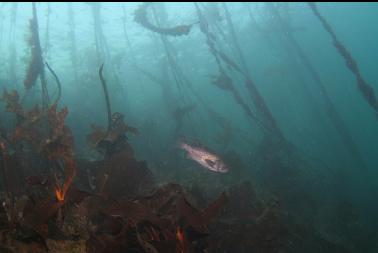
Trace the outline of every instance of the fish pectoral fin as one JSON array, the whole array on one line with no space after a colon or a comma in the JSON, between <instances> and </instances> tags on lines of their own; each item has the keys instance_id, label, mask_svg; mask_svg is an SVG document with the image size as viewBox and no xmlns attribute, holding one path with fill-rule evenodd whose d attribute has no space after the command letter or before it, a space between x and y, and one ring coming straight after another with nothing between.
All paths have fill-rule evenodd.
<instances>
[{"instance_id":1,"label":"fish pectoral fin","mask_svg":"<svg viewBox=\"0 0 378 253\"><path fill-rule=\"evenodd\" d=\"M209 166L213 167L215 164L215 162L209 159L205 159L205 161Z\"/></svg>"}]
</instances>

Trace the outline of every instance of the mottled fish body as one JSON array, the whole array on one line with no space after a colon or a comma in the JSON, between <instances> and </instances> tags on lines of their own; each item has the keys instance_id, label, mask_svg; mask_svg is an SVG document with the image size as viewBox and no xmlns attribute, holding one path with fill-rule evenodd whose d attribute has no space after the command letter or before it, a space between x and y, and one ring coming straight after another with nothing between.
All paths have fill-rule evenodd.
<instances>
[{"instance_id":1,"label":"mottled fish body","mask_svg":"<svg viewBox=\"0 0 378 253\"><path fill-rule=\"evenodd\" d=\"M220 173L226 173L228 172L228 168L224 162L216 155L200 147L195 147L188 144L184 142L180 142L180 147L186 151L187 151L188 157L200 164L202 166L212 171Z\"/></svg>"}]
</instances>

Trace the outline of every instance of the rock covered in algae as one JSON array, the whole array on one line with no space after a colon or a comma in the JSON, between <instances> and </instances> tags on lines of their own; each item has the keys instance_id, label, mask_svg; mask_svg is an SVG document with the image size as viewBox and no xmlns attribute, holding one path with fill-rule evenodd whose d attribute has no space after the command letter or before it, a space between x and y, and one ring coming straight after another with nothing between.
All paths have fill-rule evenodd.
<instances>
[{"instance_id":1,"label":"rock covered in algae","mask_svg":"<svg viewBox=\"0 0 378 253\"><path fill-rule=\"evenodd\" d=\"M86 241L84 240L70 241L72 240L57 240L47 239L46 242L48 248L48 252L51 253L65 253L69 252L70 253L86 253Z\"/></svg>"},{"instance_id":2,"label":"rock covered in algae","mask_svg":"<svg viewBox=\"0 0 378 253\"><path fill-rule=\"evenodd\" d=\"M31 240L19 240L20 235L18 235L13 231L7 230L3 230L1 231L0 232L0 252L3 253L46 253L48 252L45 247L43 243L39 240L35 240L35 237ZM32 238L28 238L26 239L30 239Z\"/></svg>"}]
</instances>

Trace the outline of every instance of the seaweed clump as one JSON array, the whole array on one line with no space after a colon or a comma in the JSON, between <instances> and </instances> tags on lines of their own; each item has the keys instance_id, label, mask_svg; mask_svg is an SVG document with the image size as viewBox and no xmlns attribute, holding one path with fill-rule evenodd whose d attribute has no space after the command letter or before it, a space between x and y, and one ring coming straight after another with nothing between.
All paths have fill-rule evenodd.
<instances>
[{"instance_id":1,"label":"seaweed clump","mask_svg":"<svg viewBox=\"0 0 378 253\"><path fill-rule=\"evenodd\" d=\"M102 73L103 69L103 64L99 70L99 75L103 89L106 103L106 108L108 119L108 124L106 129L92 125L93 131L86 136L88 141L94 149L104 156L104 160L94 162L89 166L92 168L88 174L97 174L97 183L92 180L88 180L90 189L97 191L100 195L109 194L112 196L119 196L126 193L131 197L138 193L140 189L150 189L154 184L153 176L147 167L146 163L138 161L134 158L134 151L128 142L127 133L130 132L135 134L139 133L138 129L130 126L125 123L123 114L118 112L112 113L110 99L108 94L107 85ZM89 179L93 175L88 175ZM126 177L126 183L123 181Z\"/></svg>"},{"instance_id":2,"label":"seaweed clump","mask_svg":"<svg viewBox=\"0 0 378 253\"><path fill-rule=\"evenodd\" d=\"M2 150L4 164L17 173L22 161L26 159L41 160L43 165L55 168L55 173L37 173L34 163L29 163L28 167L34 174L23 180L24 187L16 195L8 194L0 196L0 200L4 203L0 208L0 249L4 252L27 252L31 253L50 252L102 253L133 252L184 252L188 253L201 252L219 252L219 248L227 252L233 252L234 247L227 238L233 238L244 245L248 251L258 246L246 243L248 237L239 235L245 230L244 222L251 221L248 232L255 231L256 240L263 239L264 247L268 249L278 249L285 237L271 237L272 233L280 235L282 224L278 219L271 216L273 208L258 200L251 185L246 184L232 188L227 192L217 193L217 197L205 198L200 190L195 196L177 184L173 183L157 186L145 162L136 160L132 148L127 141L122 115L118 113L113 114L109 132L97 135L102 137L97 145L106 147L107 155L101 161L75 161L73 150L73 138L68 127L64 123L68 112L67 107L58 112L56 105L45 112L34 108L27 112L20 104L17 92L5 92L4 96L7 100L7 108L19 116L16 128L17 135L11 134L10 143L15 146L15 153L10 154ZM95 188L88 187L88 170L93 174ZM18 147L21 141L28 144L33 148L28 150ZM204 200L200 209L195 202L199 199ZM18 161L19 153L23 155L23 159ZM47 132L43 121L48 123ZM253 222L261 224L256 226ZM13 183L12 179L7 183Z\"/></svg>"},{"instance_id":3,"label":"seaweed clump","mask_svg":"<svg viewBox=\"0 0 378 253\"><path fill-rule=\"evenodd\" d=\"M262 249L258 252L276 252L283 249L285 229L277 217L274 205L266 205L256 198L250 184L246 183L230 188L229 193L222 192L215 200L207 200L204 208L199 208L191 202L194 197L178 184L171 183L154 188L148 193L132 198L111 198L77 190L74 186L68 193L66 202L60 202L53 198L47 197L41 200L35 199L35 204L26 196L17 200L15 206L22 215L17 220L17 230L10 231L6 220L1 219L6 210L0 209L0 219L9 239L0 245L9 252L22 252L27 249L31 252L78 252L82 253L129 252L185 252L189 253L200 252L232 252L236 249L240 252ZM43 185L35 186L42 191Z\"/></svg>"}]
</instances>

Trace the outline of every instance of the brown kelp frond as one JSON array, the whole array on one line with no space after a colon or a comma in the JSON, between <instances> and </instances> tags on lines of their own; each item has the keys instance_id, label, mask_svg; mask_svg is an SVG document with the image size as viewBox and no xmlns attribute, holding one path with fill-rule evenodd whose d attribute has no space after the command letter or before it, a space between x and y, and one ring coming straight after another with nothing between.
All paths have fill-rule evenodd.
<instances>
[{"instance_id":1,"label":"brown kelp frond","mask_svg":"<svg viewBox=\"0 0 378 253\"><path fill-rule=\"evenodd\" d=\"M359 161L359 163L362 168L366 167L365 163L360 150L352 137L350 132L340 114L337 110L334 103L331 98L326 88L326 83L322 79L319 73L313 64L304 50L298 42L292 32L288 24L284 21L279 12L279 11L274 4L267 4L268 9L277 20L282 29L283 33L296 52L302 65L309 70L308 72L316 85L318 86L321 98L324 102L325 108L327 114L337 131L345 147L353 157L353 160ZM271 42L269 36L262 31L260 31L265 38L266 36L266 40ZM254 20L251 11L250 16L254 23L256 23L256 20Z\"/></svg>"},{"instance_id":2,"label":"brown kelp frond","mask_svg":"<svg viewBox=\"0 0 378 253\"><path fill-rule=\"evenodd\" d=\"M73 146L74 142L73 137L71 131L65 124L65 119L68 113L68 109L65 107L59 112L57 112L56 105L49 109L47 118L49 125L50 129L49 133L46 137L41 144L41 148L50 160L67 159L73 157Z\"/></svg>"},{"instance_id":3,"label":"brown kelp frond","mask_svg":"<svg viewBox=\"0 0 378 253\"><path fill-rule=\"evenodd\" d=\"M18 94L17 90L13 90L9 92L8 93L7 89L4 89L3 92L2 101L3 99L6 105L6 109L8 112L12 112L16 114L21 116L24 115L24 112L19 100L20 100L19 94Z\"/></svg>"},{"instance_id":4,"label":"brown kelp frond","mask_svg":"<svg viewBox=\"0 0 378 253\"><path fill-rule=\"evenodd\" d=\"M177 110L176 108L172 114L173 118L177 121L181 121L183 118L194 110L195 110L197 106L194 104L190 104L182 107L178 107Z\"/></svg>"},{"instance_id":5,"label":"brown kelp frond","mask_svg":"<svg viewBox=\"0 0 378 253\"><path fill-rule=\"evenodd\" d=\"M350 53L337 37L332 28L325 18L321 15L315 3L309 2L308 4L310 8L313 12L315 16L319 19L322 24L324 28L331 36L333 40L333 44L338 51L340 55L344 58L346 65L355 76L357 81L357 85L364 98L375 111L378 118L378 101L375 94L373 87L366 82L361 74L357 63L353 57Z\"/></svg>"},{"instance_id":6,"label":"brown kelp frond","mask_svg":"<svg viewBox=\"0 0 378 253\"><path fill-rule=\"evenodd\" d=\"M9 194L9 156L7 144L6 140L1 137L0 138L0 154L2 162L2 164L0 165L2 169L2 173L4 189L7 194Z\"/></svg>"},{"instance_id":7,"label":"brown kelp frond","mask_svg":"<svg viewBox=\"0 0 378 253\"><path fill-rule=\"evenodd\" d=\"M8 212L17 214L12 216L12 222L18 226L22 226L35 232L40 235L45 236L50 232L47 223L58 214L57 220L61 220L62 214L61 208L65 202L66 196L72 184L76 174L76 163L74 159L73 145L74 141L70 130L65 124L65 120L68 113L67 107L58 112L56 103L47 110L41 110L38 106L34 106L31 110L25 111L20 104L18 93L15 91L9 93L5 90L3 96L7 103L7 109L19 116L16 126L11 135L11 140L14 144L15 150L13 155L8 154L5 143L1 138L0 146L3 164L5 169L4 175L6 188L10 183L14 183L15 178L13 177L8 180L8 175L10 171L9 166L14 170L20 171L20 166L24 166L20 160L27 159L28 155L24 149L19 147L25 144L33 150L32 160L24 160L31 162L25 166L33 168L33 159L40 160L41 164L50 164L53 168L57 166L64 168L64 172L61 180L55 175L55 182L46 175L34 175L25 181L29 184L20 188L27 189L28 187L40 189L30 194L22 208L17 206L22 203L16 198L11 197L9 198L15 205L7 206ZM23 176L21 171L16 177ZM19 152L22 156L16 156ZM20 182L25 183L21 179Z\"/></svg>"},{"instance_id":8,"label":"brown kelp frond","mask_svg":"<svg viewBox=\"0 0 378 253\"><path fill-rule=\"evenodd\" d=\"M139 133L138 129L130 126L125 123L123 114L117 112L112 115L110 101L106 82L103 76L103 63L99 70L99 74L104 93L106 104L108 121L107 129L105 133L102 128L93 127L93 132L87 136L87 140L91 143L90 144L98 149L98 151L103 152L107 154L117 146L122 144L127 139L125 133L130 132L135 134Z\"/></svg>"},{"instance_id":9,"label":"brown kelp frond","mask_svg":"<svg viewBox=\"0 0 378 253\"><path fill-rule=\"evenodd\" d=\"M235 61L234 61L224 53L214 48L213 50L216 52L217 56L219 56L224 62L228 67L229 68L231 68L240 73L244 75L246 74L241 70L241 69L236 63Z\"/></svg>"},{"instance_id":10,"label":"brown kelp frond","mask_svg":"<svg viewBox=\"0 0 378 253\"><path fill-rule=\"evenodd\" d=\"M242 97L238 91L234 87L232 79L226 74L224 70L220 69L220 73L219 76L214 76L212 82L215 85L221 89L228 91L232 94L235 100L241 107L248 116L249 117L254 120L260 124L260 120L258 118L255 114L243 100Z\"/></svg>"},{"instance_id":11,"label":"brown kelp frond","mask_svg":"<svg viewBox=\"0 0 378 253\"><path fill-rule=\"evenodd\" d=\"M60 186L59 181L56 177L55 189L55 193L56 199L60 202L64 202L66 198L66 195L69 189L72 184L76 174L76 163L71 156L67 156L64 158L65 176L63 186Z\"/></svg>"},{"instance_id":12,"label":"brown kelp frond","mask_svg":"<svg viewBox=\"0 0 378 253\"><path fill-rule=\"evenodd\" d=\"M35 5L33 3L33 17L30 21L30 26L31 36L29 42L29 43L31 50L31 59L28 67L26 76L24 80L24 86L28 89L35 85L36 81L38 77L41 73L43 68L43 63L41 50L39 38L38 26L38 22L35 9Z\"/></svg>"},{"instance_id":13,"label":"brown kelp frond","mask_svg":"<svg viewBox=\"0 0 378 253\"><path fill-rule=\"evenodd\" d=\"M215 85L220 88L225 90L229 90L232 91L233 89L233 84L232 80L224 71L220 71L220 73L218 76L214 76L212 82Z\"/></svg>"},{"instance_id":14,"label":"brown kelp frond","mask_svg":"<svg viewBox=\"0 0 378 253\"><path fill-rule=\"evenodd\" d=\"M221 209L225 206L228 200L228 197L226 193L224 191L220 196L205 209L203 210L201 214L203 222L206 224L208 224L219 214Z\"/></svg>"},{"instance_id":15,"label":"brown kelp frond","mask_svg":"<svg viewBox=\"0 0 378 253\"><path fill-rule=\"evenodd\" d=\"M52 155L57 152L60 153L57 149L70 149L73 144L73 138L71 133L67 126L64 125L65 119L68 113L67 108L63 108L63 110L57 113L57 105L56 103L45 111L42 111L38 105L27 111L25 111L19 101L19 96L16 90L9 92L4 89L3 100L5 100L7 111L11 112L17 115L17 125L10 138L13 143L20 141L28 141L38 152L45 151L49 153L48 156ZM47 121L49 125L48 130L43 126L43 120Z\"/></svg>"},{"instance_id":16,"label":"brown kelp frond","mask_svg":"<svg viewBox=\"0 0 378 253\"><path fill-rule=\"evenodd\" d=\"M59 202L50 197L46 197L46 198L39 200L35 203L29 203L24 209L23 217L24 221L24 225L28 226L40 234L46 236L48 232L47 222L57 213L59 209L63 204L63 202Z\"/></svg>"},{"instance_id":17,"label":"brown kelp frond","mask_svg":"<svg viewBox=\"0 0 378 253\"><path fill-rule=\"evenodd\" d=\"M59 159L72 156L73 152L73 137L71 131L65 124L65 120L69 110L65 107L61 111L57 111L57 105L56 103L45 111L41 110L38 105L33 107L30 111L25 111L19 102L19 97L17 91L8 92L4 90L3 98L5 101L7 110L14 113L19 117L15 129L11 135L11 141L14 143L21 141L26 141L31 144L35 151L40 152L46 155L46 157L52 160ZM48 124L46 129L46 123Z\"/></svg>"},{"instance_id":18,"label":"brown kelp frond","mask_svg":"<svg viewBox=\"0 0 378 253\"><path fill-rule=\"evenodd\" d=\"M57 84L58 89L58 93L57 97L53 103L51 104L53 105L58 103L61 97L62 86L58 77L51 67L49 65L46 61L45 63L48 69L54 77L55 80Z\"/></svg>"},{"instance_id":19,"label":"brown kelp frond","mask_svg":"<svg viewBox=\"0 0 378 253\"><path fill-rule=\"evenodd\" d=\"M147 29L154 32L158 33L162 35L175 36L180 36L189 34L190 31L193 25L199 23L197 22L192 24L186 25L181 25L170 28L163 28L155 26L148 21L147 14L148 7L152 4L150 3L145 3L141 5L140 5L138 9L135 11L135 15L134 20L141 25Z\"/></svg>"},{"instance_id":20,"label":"brown kelp frond","mask_svg":"<svg viewBox=\"0 0 378 253\"><path fill-rule=\"evenodd\" d=\"M69 108L65 107L59 112L57 110L57 106L55 103L55 105L48 109L48 117L49 125L51 129L51 137L50 141L54 141L60 136L64 134L65 122L65 120L68 114L68 109Z\"/></svg>"},{"instance_id":21,"label":"brown kelp frond","mask_svg":"<svg viewBox=\"0 0 378 253\"><path fill-rule=\"evenodd\" d=\"M139 134L139 130L137 128L127 125L124 121L124 116L120 113L117 112L112 115L111 122L110 127L109 125L109 130L105 132L103 128L97 127L92 124L92 132L87 135L87 140L92 148L96 148L100 153L107 153L113 151L119 147L123 146L127 140L126 133L130 132L134 134Z\"/></svg>"},{"instance_id":22,"label":"brown kelp frond","mask_svg":"<svg viewBox=\"0 0 378 253\"><path fill-rule=\"evenodd\" d=\"M222 193L220 197L214 202L208 206L205 210L201 211L195 207L186 199L184 195L181 196L177 203L177 207L179 211L180 215L180 219L184 220L187 225L192 227L195 231L201 234L208 234L209 232L208 226L212 220L218 214L220 210L225 204L227 200L225 193Z\"/></svg>"},{"instance_id":23,"label":"brown kelp frond","mask_svg":"<svg viewBox=\"0 0 378 253\"><path fill-rule=\"evenodd\" d=\"M105 80L103 76L103 70L104 64L102 64L99 69L99 75L100 79L103 89L106 102L106 107L107 111L108 121L107 131L111 130L110 129L111 122L112 118L111 107L110 100L107 88L107 85Z\"/></svg>"},{"instance_id":24,"label":"brown kelp frond","mask_svg":"<svg viewBox=\"0 0 378 253\"><path fill-rule=\"evenodd\" d=\"M219 75L213 78L212 83L218 87L231 93L236 102L238 103L249 118L258 122L260 121L250 108L248 104L244 101L242 97L234 86L232 80L226 73L222 63L226 66L231 70L238 72L243 75L246 80L249 80L248 74L241 70L237 63L231 59L224 53L216 48L216 40L214 35L210 32L208 24L197 3L194 3L198 16L200 20L200 29L203 34L207 37L206 42L209 48L210 53L212 54L216 61L219 71ZM262 103L264 102L260 101Z\"/></svg>"},{"instance_id":25,"label":"brown kelp frond","mask_svg":"<svg viewBox=\"0 0 378 253\"><path fill-rule=\"evenodd\" d=\"M124 115L120 113L117 112L112 115L111 122L108 134L107 133L107 138L113 141L114 141L127 132L130 132L134 134L138 134L139 132L139 130L137 128L129 126L124 122Z\"/></svg>"},{"instance_id":26,"label":"brown kelp frond","mask_svg":"<svg viewBox=\"0 0 378 253\"><path fill-rule=\"evenodd\" d=\"M122 145L110 144L109 153L112 152L110 155L106 156L105 160L98 164L100 168L98 172L98 190L100 194L110 194L111 196L118 197L125 196L132 197L149 190L154 184L154 176L148 168L146 163L142 161L137 161L134 157L134 152L131 146L125 141Z\"/></svg>"},{"instance_id":27,"label":"brown kelp frond","mask_svg":"<svg viewBox=\"0 0 378 253\"><path fill-rule=\"evenodd\" d=\"M97 145L101 140L106 138L106 130L100 127L93 124L91 126L92 130L91 133L86 136L88 143L92 146L90 147L95 148Z\"/></svg>"},{"instance_id":28,"label":"brown kelp frond","mask_svg":"<svg viewBox=\"0 0 378 253\"><path fill-rule=\"evenodd\" d=\"M129 190L120 191L117 187L123 187L140 179L115 174L109 176L108 190L118 194L111 197L104 197L80 191L71 186L69 191L68 187L72 181L72 177L66 178L64 184L60 186L52 181L44 186L36 186L28 196L24 195L20 198L15 200L12 210L6 209L16 215L12 244L25 241L36 242L46 246L48 250L44 251L34 249L30 244L25 244L16 251L9 252L89 252L94 253L117 252L219 252L221 248L231 253L237 247L237 252L242 252L241 247L247 252L254 252L262 248L270 252L278 252L285 247L285 238L283 222L276 216L280 211L280 205L270 206L258 199L251 184L237 186L229 189L227 196L224 192L214 201L206 200L201 209L194 204L200 196L195 196L186 192L182 186L173 183L157 187L148 194L140 194L129 196ZM132 163L122 155L117 167L123 166L122 173L131 169L138 174L141 168ZM0 230L1 245L10 245L9 240L3 240L3 230ZM0 209L0 222L3 222L4 209ZM80 246L81 250L73 250L74 245ZM87 165L97 166L97 162L91 162ZM73 168L72 164L66 163L67 167ZM7 198L1 201L6 202Z\"/></svg>"}]
</instances>

